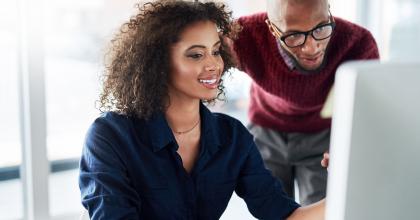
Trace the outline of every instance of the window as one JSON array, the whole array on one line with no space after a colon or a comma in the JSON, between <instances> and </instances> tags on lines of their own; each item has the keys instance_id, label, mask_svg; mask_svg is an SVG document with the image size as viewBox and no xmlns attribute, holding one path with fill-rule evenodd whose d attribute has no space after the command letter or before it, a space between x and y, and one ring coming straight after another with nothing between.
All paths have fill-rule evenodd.
<instances>
[{"instance_id":1,"label":"window","mask_svg":"<svg viewBox=\"0 0 420 220\"><path fill-rule=\"evenodd\" d=\"M15 2L11 1L0 1L0 64L3 68L0 72L0 98L1 102L0 115L0 167L15 166L20 164L20 155L19 124L18 115L19 117L18 98L18 78L17 59L18 55L17 28L17 12Z\"/></svg>"},{"instance_id":2,"label":"window","mask_svg":"<svg viewBox=\"0 0 420 220\"><path fill-rule=\"evenodd\" d=\"M18 33L17 6L16 1L0 0L0 65L2 69L0 73L0 164L0 219L9 219L22 218L22 205L21 201L22 195L22 187L20 179L10 180L9 179L18 177L16 170L19 166L21 162L21 145L19 131L18 78Z\"/></svg>"},{"instance_id":3,"label":"window","mask_svg":"<svg viewBox=\"0 0 420 220\"><path fill-rule=\"evenodd\" d=\"M420 1L412 0L396 1L398 0L389 0L385 1L383 14L387 16L383 16L384 20L383 30L385 38L383 43L386 50L385 58L391 60L407 61L408 60L420 60L420 56L418 52L420 49L420 45L417 40L420 39L420 17L416 14L420 9Z\"/></svg>"},{"instance_id":4,"label":"window","mask_svg":"<svg viewBox=\"0 0 420 220\"><path fill-rule=\"evenodd\" d=\"M125 1L113 0L95 0L91 1L79 0L46 0L44 21L45 27L45 63L47 127L47 144L48 158L53 164L59 164L76 168L80 157L84 139L87 129L100 112L96 109L95 102L99 97L103 55L105 47L113 33L118 29L121 22L127 20L132 13L134 4L138 1L130 0ZM80 201L80 193L78 187L78 169L57 173L50 176L50 216L64 216L80 212L82 208Z\"/></svg>"}]
</instances>

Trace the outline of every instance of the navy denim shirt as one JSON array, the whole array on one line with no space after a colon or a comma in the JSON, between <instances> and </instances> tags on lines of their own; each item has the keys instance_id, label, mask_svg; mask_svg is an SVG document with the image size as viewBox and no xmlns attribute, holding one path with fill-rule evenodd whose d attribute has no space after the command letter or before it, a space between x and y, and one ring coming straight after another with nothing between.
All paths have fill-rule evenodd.
<instances>
[{"instance_id":1,"label":"navy denim shirt","mask_svg":"<svg viewBox=\"0 0 420 220\"><path fill-rule=\"evenodd\" d=\"M261 157L249 132L239 121L223 114L210 112L203 104L200 108L201 126L200 152L198 159L191 172L187 173L183 167L181 159L177 152L178 146L163 113L156 114L148 120L143 120L133 117L129 117L110 112L104 114L93 123L88 131L80 164L80 171L79 182L83 205L87 208L92 219L160 219L164 220L177 219L219 219L226 208L233 191L245 200L249 210L258 219L284 219L299 206L283 192L280 184L265 168Z\"/></svg>"}]
</instances>

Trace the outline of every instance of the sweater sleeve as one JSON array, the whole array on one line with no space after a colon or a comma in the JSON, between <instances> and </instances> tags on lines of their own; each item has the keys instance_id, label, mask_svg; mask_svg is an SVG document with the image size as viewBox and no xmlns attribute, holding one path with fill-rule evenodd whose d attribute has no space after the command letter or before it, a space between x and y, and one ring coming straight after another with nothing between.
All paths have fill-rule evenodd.
<instances>
[{"instance_id":1,"label":"sweater sleeve","mask_svg":"<svg viewBox=\"0 0 420 220\"><path fill-rule=\"evenodd\" d=\"M244 71L244 66L245 58L244 54L249 54L250 47L249 43L250 37L249 29L248 25L246 21L248 17L242 17L237 20L237 23L241 26L241 30L238 34L238 38L234 41L233 46L233 51L235 52L237 64L237 68L242 71Z\"/></svg>"},{"instance_id":2,"label":"sweater sleeve","mask_svg":"<svg viewBox=\"0 0 420 220\"><path fill-rule=\"evenodd\" d=\"M236 21L241 27L241 29L236 40L234 42L233 47L236 54L237 55L238 67L241 71L244 71L251 75L250 71L246 71L250 66L255 65L259 66L263 65L254 58L261 56L261 50L263 46L261 45L261 41L265 41L266 35L265 30L263 29L267 27L263 21L266 17L266 13L259 13L255 14L241 17Z\"/></svg>"},{"instance_id":3,"label":"sweater sleeve","mask_svg":"<svg viewBox=\"0 0 420 220\"><path fill-rule=\"evenodd\" d=\"M342 19L336 17L337 26L336 31L336 35L332 41L330 42L333 55L334 56L338 56L338 64L348 61L355 60L364 60L379 59L379 53L377 44L375 40L370 31L358 25Z\"/></svg>"},{"instance_id":4,"label":"sweater sleeve","mask_svg":"<svg viewBox=\"0 0 420 220\"><path fill-rule=\"evenodd\" d=\"M366 30L364 30L364 32L358 44L357 43L359 52L360 51L365 51L362 53L360 53L360 55L359 59L364 60L375 59L379 59L380 57L377 44L374 38L370 32Z\"/></svg>"}]
</instances>

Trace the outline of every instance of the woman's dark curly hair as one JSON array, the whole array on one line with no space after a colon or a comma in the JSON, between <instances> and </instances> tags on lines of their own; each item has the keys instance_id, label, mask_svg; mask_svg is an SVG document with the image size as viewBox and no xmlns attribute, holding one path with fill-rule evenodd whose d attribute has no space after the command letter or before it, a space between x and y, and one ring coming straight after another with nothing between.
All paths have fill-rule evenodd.
<instances>
[{"instance_id":1,"label":"woman's dark curly hair","mask_svg":"<svg viewBox=\"0 0 420 220\"><path fill-rule=\"evenodd\" d=\"M232 12L227 10L225 5L221 3L205 2L207 3L175 0L159 0L136 6L140 11L127 22L123 24L115 37L111 42L110 49L106 56L105 74L103 80L103 89L99 101L99 110L104 111L114 111L125 115L136 116L140 118L147 118L157 111L165 111L168 103L168 75L171 71L170 62L170 46L180 40L179 36L185 28L193 23L201 21L211 21L216 24L221 36L235 37L232 22ZM223 75L234 66L233 60L222 40L221 54L224 64ZM219 92L216 99L223 97L224 89L221 81L219 88ZM210 102L215 100L204 100Z\"/></svg>"}]
</instances>

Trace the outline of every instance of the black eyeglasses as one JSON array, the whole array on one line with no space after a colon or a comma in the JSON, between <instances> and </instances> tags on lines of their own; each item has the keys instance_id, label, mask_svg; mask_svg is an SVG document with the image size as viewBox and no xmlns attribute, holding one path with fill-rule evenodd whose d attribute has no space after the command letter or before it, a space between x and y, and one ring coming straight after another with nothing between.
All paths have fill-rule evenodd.
<instances>
[{"instance_id":1,"label":"black eyeglasses","mask_svg":"<svg viewBox=\"0 0 420 220\"><path fill-rule=\"evenodd\" d=\"M287 46L291 48L298 47L304 44L305 44L308 35L311 35L314 39L319 41L322 40L329 38L332 34L333 31L335 27L335 24L334 19L330 12L330 22L328 23L319 25L308 31L304 32L295 32L288 34L285 35L275 24L266 19L266 22L273 31L277 38L278 38Z\"/></svg>"}]
</instances>

